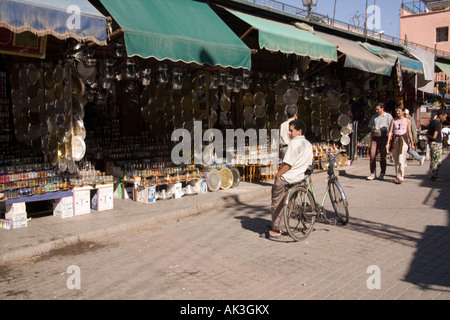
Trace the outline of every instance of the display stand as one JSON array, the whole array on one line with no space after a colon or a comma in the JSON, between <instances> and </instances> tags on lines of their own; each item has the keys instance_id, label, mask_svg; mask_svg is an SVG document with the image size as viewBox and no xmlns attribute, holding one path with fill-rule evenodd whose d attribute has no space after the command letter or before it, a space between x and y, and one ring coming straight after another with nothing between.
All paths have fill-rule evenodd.
<instances>
[{"instance_id":1,"label":"display stand","mask_svg":"<svg viewBox=\"0 0 450 320\"><path fill-rule=\"evenodd\" d=\"M70 188L69 190L59 191L49 192L42 194L37 194L29 196L10 199L5 200L5 204L20 203L51 200L63 198L68 197L72 197L74 193Z\"/></svg>"}]
</instances>

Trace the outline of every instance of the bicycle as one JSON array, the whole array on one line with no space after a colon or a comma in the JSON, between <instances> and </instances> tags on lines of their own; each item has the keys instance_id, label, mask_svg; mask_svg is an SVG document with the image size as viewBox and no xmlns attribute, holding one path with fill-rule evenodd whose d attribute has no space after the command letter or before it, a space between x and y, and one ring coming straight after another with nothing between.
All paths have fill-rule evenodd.
<instances>
[{"instance_id":1,"label":"bicycle","mask_svg":"<svg viewBox=\"0 0 450 320\"><path fill-rule=\"evenodd\" d=\"M334 168L336 164L336 157L340 154L346 152L341 152L326 160L315 160L305 173L305 177L300 181L286 184L287 191L284 203L284 220L289 236L296 241L300 241L306 239L313 229L316 219L322 222L330 221L336 225L336 219L327 217L324 206L325 200L329 194L331 203L338 220L345 226L349 221L349 215L348 202L343 189L334 172ZM312 175L315 169L314 164L328 162L328 170L327 168L328 177L327 188L323 197L321 204L318 204L312 180Z\"/></svg>"}]
</instances>

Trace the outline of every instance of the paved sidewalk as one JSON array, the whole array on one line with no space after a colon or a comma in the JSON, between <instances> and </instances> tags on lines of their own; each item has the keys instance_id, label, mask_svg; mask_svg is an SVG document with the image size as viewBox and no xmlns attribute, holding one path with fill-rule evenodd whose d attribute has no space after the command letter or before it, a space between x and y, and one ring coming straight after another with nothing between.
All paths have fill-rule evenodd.
<instances>
[{"instance_id":1,"label":"paved sidewalk","mask_svg":"<svg viewBox=\"0 0 450 320\"><path fill-rule=\"evenodd\" d=\"M109 235L114 235L133 230L149 228L220 208L230 206L236 203L250 200L260 196L265 197L271 192L269 184L264 185L241 182L236 188L191 196L185 196L180 199L160 200L150 204L136 202L131 199L114 199L114 210L99 212L91 210L90 214L66 218L60 218L52 215L34 218L29 221L27 227L12 230L0 229L0 264L14 260L25 258L81 241L89 240Z\"/></svg>"},{"instance_id":2,"label":"paved sidewalk","mask_svg":"<svg viewBox=\"0 0 450 320\"><path fill-rule=\"evenodd\" d=\"M51 237L58 249L0 266L3 276L0 282L0 297L7 299L127 299L252 300L277 300L318 299L371 300L380 299L395 300L416 299L421 300L450 299L450 234L449 215L450 157L445 153L441 172L444 182L432 182L427 179L429 161L422 166L410 160L403 185L393 184L394 168L389 164L385 181L367 181L368 159L360 159L352 166L339 169L339 178L349 200L350 210L350 223L346 226L317 223L309 239L294 243L288 236L277 242L260 238L259 234L265 230L270 222L270 185L243 185L229 194L222 191L205 195L147 205L119 201L114 212L86 215L94 229L87 230L86 220L71 219L71 226L64 226L70 220L55 220L52 216L32 220L50 219L45 238L35 233L35 246L46 245ZM190 200L193 207L201 202L210 206L208 211L194 210L193 216L168 218L176 208ZM322 171L313 177L318 196L325 190L326 174ZM79 289L73 290L69 287L72 274L68 267L78 267L81 284ZM145 210L139 220L132 205L144 206ZM81 239L85 239L71 246L64 243L67 239ZM60 238L55 237L63 227L71 232ZM105 223L116 214L114 226ZM123 217L134 218L134 225ZM157 216L159 221L143 219ZM1 231L0 236L12 235ZM100 221L106 224L99 229ZM117 223L120 217L125 223Z\"/></svg>"},{"instance_id":3,"label":"paved sidewalk","mask_svg":"<svg viewBox=\"0 0 450 320\"><path fill-rule=\"evenodd\" d=\"M32 218L27 227L13 230L0 229L0 264L44 253L77 242L90 240L109 235L115 235L129 231L155 227L191 216L249 201L259 198L265 198L270 197L272 182L257 184L242 182L235 188L191 196L185 196L180 199L159 200L151 204L138 203L130 199L114 199L114 209L102 212L96 212L91 210L91 214L67 218L59 218L51 215L37 218ZM354 172L360 170L367 170L368 163L367 159L359 159L352 164L354 165L337 168L342 172ZM317 170L315 176L326 176L325 171Z\"/></svg>"}]
</instances>

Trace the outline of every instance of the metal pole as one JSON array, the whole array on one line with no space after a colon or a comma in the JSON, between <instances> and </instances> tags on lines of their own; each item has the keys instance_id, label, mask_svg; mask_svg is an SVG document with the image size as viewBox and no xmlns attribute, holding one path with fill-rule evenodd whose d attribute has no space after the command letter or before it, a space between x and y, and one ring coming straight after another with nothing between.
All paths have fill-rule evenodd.
<instances>
[{"instance_id":1,"label":"metal pole","mask_svg":"<svg viewBox=\"0 0 450 320\"><path fill-rule=\"evenodd\" d=\"M335 0L334 3L333 19L333 26L334 24L335 16L336 8L336 4L337 0Z\"/></svg>"},{"instance_id":2,"label":"metal pole","mask_svg":"<svg viewBox=\"0 0 450 320\"><path fill-rule=\"evenodd\" d=\"M367 14L368 4L368 0L366 0L365 18L364 30L365 40L367 43Z\"/></svg>"}]
</instances>

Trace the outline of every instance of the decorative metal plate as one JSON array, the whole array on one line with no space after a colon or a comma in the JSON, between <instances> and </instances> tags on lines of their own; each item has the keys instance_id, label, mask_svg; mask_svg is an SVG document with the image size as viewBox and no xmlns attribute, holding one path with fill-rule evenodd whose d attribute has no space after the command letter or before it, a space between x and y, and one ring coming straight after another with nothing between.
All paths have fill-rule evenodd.
<instances>
[{"instance_id":1,"label":"decorative metal plate","mask_svg":"<svg viewBox=\"0 0 450 320\"><path fill-rule=\"evenodd\" d=\"M234 178L233 174L230 169L226 168L222 168L219 172L221 176L221 183L220 188L223 189L228 189L232 186L233 182L233 178Z\"/></svg>"},{"instance_id":2,"label":"decorative metal plate","mask_svg":"<svg viewBox=\"0 0 450 320\"><path fill-rule=\"evenodd\" d=\"M206 180L208 188L212 191L217 191L220 189L221 185L221 175L219 171L215 169L211 169L207 174L207 178Z\"/></svg>"},{"instance_id":3,"label":"decorative metal plate","mask_svg":"<svg viewBox=\"0 0 450 320\"><path fill-rule=\"evenodd\" d=\"M233 175L233 182L231 186L233 188L238 186L240 182L241 178L240 177L240 172L238 168L234 167L230 168L230 169Z\"/></svg>"}]
</instances>

